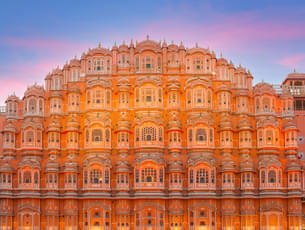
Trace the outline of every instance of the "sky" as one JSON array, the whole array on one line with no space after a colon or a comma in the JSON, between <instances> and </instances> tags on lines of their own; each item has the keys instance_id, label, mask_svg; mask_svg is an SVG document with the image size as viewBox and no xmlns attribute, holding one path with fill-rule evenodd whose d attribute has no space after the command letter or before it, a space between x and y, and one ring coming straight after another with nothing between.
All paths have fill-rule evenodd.
<instances>
[{"instance_id":1,"label":"sky","mask_svg":"<svg viewBox=\"0 0 305 230\"><path fill-rule=\"evenodd\" d=\"M76 56L79 57L90 48L97 47L99 42L106 48L111 48L115 41L120 45L124 40L128 45L131 39L140 41L145 39L148 34L153 41L165 40L169 43L173 42L179 44L181 40L187 48L193 48L197 42L199 46L210 49L215 51L217 58L221 55L238 66L240 64L251 72L254 77L254 84L263 80L277 85L282 82L287 74L294 71L305 72L305 0L267 0L261 1L229 0L128 0L117 1L113 0L91 0L85 1L71 0L26 0L16 0L6 1L2 0L0 6L0 105L4 105L7 96L14 93L21 98L27 87L35 83L43 84L45 76L57 66L61 67L69 60Z\"/></svg>"}]
</instances>

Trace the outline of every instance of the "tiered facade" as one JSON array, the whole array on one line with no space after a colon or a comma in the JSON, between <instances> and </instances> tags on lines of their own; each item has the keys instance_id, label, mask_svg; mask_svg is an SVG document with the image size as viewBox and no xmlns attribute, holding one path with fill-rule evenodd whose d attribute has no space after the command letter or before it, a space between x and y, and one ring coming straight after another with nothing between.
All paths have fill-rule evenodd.
<instances>
[{"instance_id":1,"label":"tiered facade","mask_svg":"<svg viewBox=\"0 0 305 230\"><path fill-rule=\"evenodd\" d=\"M299 73L294 70L295 71L287 75L281 86L283 92L287 91L293 96L294 100L294 121L298 129L298 154L300 159L305 159L305 73Z\"/></svg>"},{"instance_id":2,"label":"tiered facade","mask_svg":"<svg viewBox=\"0 0 305 230\"><path fill-rule=\"evenodd\" d=\"M0 229L97 230L159 230L163 229L178 230L216 229L237 230L302 229L302 200L304 187L302 166L297 157L297 129L293 121L293 98L288 94L277 95L271 85L263 82L252 87L252 75L241 66L236 67L222 57L218 58L210 50L198 47L187 49L182 45L158 43L148 39L136 44L115 46L110 50L99 46L84 53L80 59L73 59L61 69L57 68L47 75L45 88L35 85L28 88L22 99L12 96L7 99L7 111L2 123L2 146L0 168Z\"/></svg>"}]
</instances>

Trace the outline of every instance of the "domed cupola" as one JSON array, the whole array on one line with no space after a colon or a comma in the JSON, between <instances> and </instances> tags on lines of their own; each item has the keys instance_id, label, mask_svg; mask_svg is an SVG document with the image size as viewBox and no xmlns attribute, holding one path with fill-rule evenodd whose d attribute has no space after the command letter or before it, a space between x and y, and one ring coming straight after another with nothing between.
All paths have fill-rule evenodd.
<instances>
[{"instance_id":1,"label":"domed cupola","mask_svg":"<svg viewBox=\"0 0 305 230\"><path fill-rule=\"evenodd\" d=\"M23 97L24 103L24 115L27 116L43 116L44 114L44 94L45 92L42 86L39 86L36 84L32 86L27 88L26 92L24 94L24 99Z\"/></svg>"},{"instance_id":2,"label":"domed cupola","mask_svg":"<svg viewBox=\"0 0 305 230\"><path fill-rule=\"evenodd\" d=\"M5 102L6 104L6 110L7 118L15 118L18 114L18 104L20 100L19 99L15 94L11 95L10 95Z\"/></svg>"},{"instance_id":3,"label":"domed cupola","mask_svg":"<svg viewBox=\"0 0 305 230\"><path fill-rule=\"evenodd\" d=\"M245 119L240 119L238 123L237 127L239 131L248 130L252 130L252 125L250 121L248 119L244 118Z\"/></svg>"}]
</instances>

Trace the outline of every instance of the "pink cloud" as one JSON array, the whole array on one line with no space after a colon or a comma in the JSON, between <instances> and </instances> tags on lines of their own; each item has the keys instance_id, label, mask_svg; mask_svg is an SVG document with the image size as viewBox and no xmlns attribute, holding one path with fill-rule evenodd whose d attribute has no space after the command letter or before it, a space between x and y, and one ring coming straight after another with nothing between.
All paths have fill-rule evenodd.
<instances>
[{"instance_id":1,"label":"pink cloud","mask_svg":"<svg viewBox=\"0 0 305 230\"><path fill-rule=\"evenodd\" d=\"M35 83L36 82L41 85L44 84L44 79L47 73L51 71L55 68L60 61L58 60L50 60L42 59L37 61L27 61L20 64L13 63L13 65L7 66L8 71L0 73L0 85L5 86L1 88L0 95L0 105L3 105L8 95L14 93L20 98L22 98L25 91L27 87Z\"/></svg>"},{"instance_id":2,"label":"pink cloud","mask_svg":"<svg viewBox=\"0 0 305 230\"><path fill-rule=\"evenodd\" d=\"M49 39L39 38L25 38L9 37L5 37L0 40L0 43L6 46L8 46L16 48L23 48L33 50L46 51L50 52L55 53L66 51L71 52L80 52L84 51L89 48L89 44L88 43L80 42L72 42L58 41Z\"/></svg>"},{"instance_id":3,"label":"pink cloud","mask_svg":"<svg viewBox=\"0 0 305 230\"><path fill-rule=\"evenodd\" d=\"M304 66L305 60L305 54L294 54L296 55L289 56L282 59L277 62L279 64L285 67L291 68L296 68Z\"/></svg>"},{"instance_id":4,"label":"pink cloud","mask_svg":"<svg viewBox=\"0 0 305 230\"><path fill-rule=\"evenodd\" d=\"M260 19L259 14L254 12L247 12L231 15L221 15L214 12L211 17L216 19L214 22L201 19L183 20L178 17L166 20L162 20L152 23L139 32L138 37L144 38L146 34L150 34L156 37L177 40L189 41L193 46L196 41L203 45L218 49L225 50L235 49L235 51L246 48L248 49L255 48L262 43L268 43L272 42L277 44L283 41L292 39L305 38L304 22L288 22L284 23L277 21Z\"/></svg>"}]
</instances>

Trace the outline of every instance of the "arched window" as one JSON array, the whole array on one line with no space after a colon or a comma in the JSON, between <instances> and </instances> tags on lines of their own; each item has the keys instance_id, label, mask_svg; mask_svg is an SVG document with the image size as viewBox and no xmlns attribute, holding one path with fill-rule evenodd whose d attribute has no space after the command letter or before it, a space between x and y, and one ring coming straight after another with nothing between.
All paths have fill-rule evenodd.
<instances>
[{"instance_id":1,"label":"arched window","mask_svg":"<svg viewBox=\"0 0 305 230\"><path fill-rule=\"evenodd\" d=\"M190 179L190 184L193 184L194 180L194 176L193 169L190 169L190 174L189 181Z\"/></svg>"},{"instance_id":2,"label":"arched window","mask_svg":"<svg viewBox=\"0 0 305 230\"><path fill-rule=\"evenodd\" d=\"M105 132L105 136L106 142L110 142L110 132L108 128L107 128Z\"/></svg>"},{"instance_id":3,"label":"arched window","mask_svg":"<svg viewBox=\"0 0 305 230\"><path fill-rule=\"evenodd\" d=\"M152 168L143 168L141 174L142 172L142 182L157 182L157 173L156 169Z\"/></svg>"},{"instance_id":4,"label":"arched window","mask_svg":"<svg viewBox=\"0 0 305 230\"><path fill-rule=\"evenodd\" d=\"M93 184L97 184L102 183L102 171L98 169L92 169L90 172L90 183Z\"/></svg>"},{"instance_id":5,"label":"arched window","mask_svg":"<svg viewBox=\"0 0 305 230\"><path fill-rule=\"evenodd\" d=\"M265 171L262 171L261 174L261 183L264 184L265 182Z\"/></svg>"},{"instance_id":6,"label":"arched window","mask_svg":"<svg viewBox=\"0 0 305 230\"><path fill-rule=\"evenodd\" d=\"M32 99L29 100L29 110L31 113L35 113L36 111L36 100L32 98Z\"/></svg>"},{"instance_id":7,"label":"arched window","mask_svg":"<svg viewBox=\"0 0 305 230\"><path fill-rule=\"evenodd\" d=\"M93 129L92 132L92 142L101 142L103 140L102 131L101 129Z\"/></svg>"},{"instance_id":8,"label":"arched window","mask_svg":"<svg viewBox=\"0 0 305 230\"><path fill-rule=\"evenodd\" d=\"M270 112L270 99L266 97L264 97L263 100L263 106L264 112Z\"/></svg>"},{"instance_id":9,"label":"arched window","mask_svg":"<svg viewBox=\"0 0 305 230\"><path fill-rule=\"evenodd\" d=\"M86 140L86 142L89 142L89 132L90 131L86 130L86 136L85 134Z\"/></svg>"},{"instance_id":10,"label":"arched window","mask_svg":"<svg viewBox=\"0 0 305 230\"><path fill-rule=\"evenodd\" d=\"M91 102L91 93L89 90L87 93L87 104L90 104Z\"/></svg>"},{"instance_id":11,"label":"arched window","mask_svg":"<svg viewBox=\"0 0 305 230\"><path fill-rule=\"evenodd\" d=\"M140 134L139 129L137 126L135 133L136 139L136 141L139 141L140 137L140 136L139 132Z\"/></svg>"},{"instance_id":12,"label":"arched window","mask_svg":"<svg viewBox=\"0 0 305 230\"><path fill-rule=\"evenodd\" d=\"M174 106L179 104L179 94L176 92L170 92L168 95L168 101L170 106Z\"/></svg>"},{"instance_id":13,"label":"arched window","mask_svg":"<svg viewBox=\"0 0 305 230\"><path fill-rule=\"evenodd\" d=\"M266 131L266 134L267 144L273 144L273 138L274 140L273 135L273 130L269 129Z\"/></svg>"},{"instance_id":14,"label":"arched window","mask_svg":"<svg viewBox=\"0 0 305 230\"><path fill-rule=\"evenodd\" d=\"M187 93L187 97L186 95L187 101L187 105L191 105L192 99L192 95L191 90L188 90Z\"/></svg>"},{"instance_id":15,"label":"arched window","mask_svg":"<svg viewBox=\"0 0 305 230\"><path fill-rule=\"evenodd\" d=\"M262 144L263 142L263 133L261 129L258 134L259 144Z\"/></svg>"},{"instance_id":16,"label":"arched window","mask_svg":"<svg viewBox=\"0 0 305 230\"><path fill-rule=\"evenodd\" d=\"M142 140L145 141L156 141L156 128L154 127L144 127L142 130Z\"/></svg>"},{"instance_id":17,"label":"arched window","mask_svg":"<svg viewBox=\"0 0 305 230\"><path fill-rule=\"evenodd\" d=\"M163 172L163 168L160 168L159 171L159 182L162 183L163 183L163 179L164 177Z\"/></svg>"},{"instance_id":18,"label":"arched window","mask_svg":"<svg viewBox=\"0 0 305 230\"><path fill-rule=\"evenodd\" d=\"M271 183L276 183L276 174L275 170L270 170L268 173L268 182Z\"/></svg>"},{"instance_id":19,"label":"arched window","mask_svg":"<svg viewBox=\"0 0 305 230\"><path fill-rule=\"evenodd\" d=\"M43 100L41 99L39 99L39 112L42 113L43 111Z\"/></svg>"},{"instance_id":20,"label":"arched window","mask_svg":"<svg viewBox=\"0 0 305 230\"><path fill-rule=\"evenodd\" d=\"M189 128L188 133L188 138L189 142L192 142L193 137L192 128Z\"/></svg>"},{"instance_id":21,"label":"arched window","mask_svg":"<svg viewBox=\"0 0 305 230\"><path fill-rule=\"evenodd\" d=\"M256 98L256 103L255 101L256 105L256 111L259 112L260 108L260 103L259 98Z\"/></svg>"},{"instance_id":22,"label":"arched window","mask_svg":"<svg viewBox=\"0 0 305 230\"><path fill-rule=\"evenodd\" d=\"M26 142L30 143L34 142L34 132L32 131L27 131L26 134Z\"/></svg>"},{"instance_id":23,"label":"arched window","mask_svg":"<svg viewBox=\"0 0 305 230\"><path fill-rule=\"evenodd\" d=\"M196 183L207 184L209 183L209 174L208 169L202 168L201 169L197 169L196 176Z\"/></svg>"},{"instance_id":24,"label":"arched window","mask_svg":"<svg viewBox=\"0 0 305 230\"><path fill-rule=\"evenodd\" d=\"M108 168L106 169L105 170L105 184L109 184L110 178L110 173Z\"/></svg>"},{"instance_id":25,"label":"arched window","mask_svg":"<svg viewBox=\"0 0 305 230\"><path fill-rule=\"evenodd\" d=\"M37 143L41 144L42 140L42 133L39 129L37 132Z\"/></svg>"},{"instance_id":26,"label":"arched window","mask_svg":"<svg viewBox=\"0 0 305 230\"><path fill-rule=\"evenodd\" d=\"M196 141L207 141L207 134L205 129L201 128L200 128L196 130Z\"/></svg>"},{"instance_id":27,"label":"arched window","mask_svg":"<svg viewBox=\"0 0 305 230\"><path fill-rule=\"evenodd\" d=\"M111 98L111 94L108 90L106 93L106 103L109 107L110 106Z\"/></svg>"},{"instance_id":28,"label":"arched window","mask_svg":"<svg viewBox=\"0 0 305 230\"><path fill-rule=\"evenodd\" d=\"M210 128L210 141L212 144L213 140L213 130L214 129Z\"/></svg>"},{"instance_id":29,"label":"arched window","mask_svg":"<svg viewBox=\"0 0 305 230\"><path fill-rule=\"evenodd\" d=\"M23 183L28 184L32 183L31 172L32 171L25 171L23 174Z\"/></svg>"},{"instance_id":30,"label":"arched window","mask_svg":"<svg viewBox=\"0 0 305 230\"><path fill-rule=\"evenodd\" d=\"M208 105L210 105L212 101L211 91L209 90L208 89L208 94L207 99Z\"/></svg>"},{"instance_id":31,"label":"arched window","mask_svg":"<svg viewBox=\"0 0 305 230\"><path fill-rule=\"evenodd\" d=\"M38 184L39 178L38 172L35 172L34 175L34 184Z\"/></svg>"}]
</instances>

